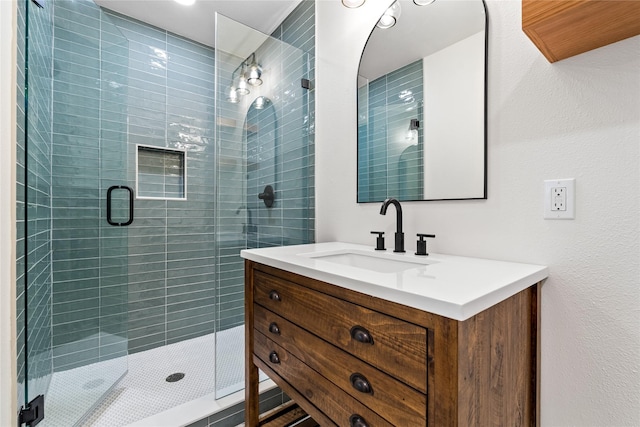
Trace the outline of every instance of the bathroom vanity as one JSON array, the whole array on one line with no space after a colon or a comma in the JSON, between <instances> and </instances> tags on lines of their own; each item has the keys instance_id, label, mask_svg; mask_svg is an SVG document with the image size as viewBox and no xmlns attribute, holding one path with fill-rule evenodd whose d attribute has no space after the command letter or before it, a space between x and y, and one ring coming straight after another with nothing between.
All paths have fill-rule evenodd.
<instances>
[{"instance_id":1,"label":"bathroom vanity","mask_svg":"<svg viewBox=\"0 0 640 427\"><path fill-rule=\"evenodd\" d=\"M258 368L264 372L321 426L484 426L488 425L533 426L538 422L537 409L539 346L539 295L541 283L547 276L547 268L542 266L432 254L428 257L380 252L364 246L340 243L316 244L241 251L245 262L246 426L259 426L258 393Z\"/></svg>"}]
</instances>

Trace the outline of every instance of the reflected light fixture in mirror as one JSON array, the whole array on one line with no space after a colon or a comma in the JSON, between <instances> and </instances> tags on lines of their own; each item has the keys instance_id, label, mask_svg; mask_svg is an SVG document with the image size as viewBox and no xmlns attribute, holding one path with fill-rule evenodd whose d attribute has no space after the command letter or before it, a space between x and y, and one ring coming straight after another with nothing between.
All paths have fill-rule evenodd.
<instances>
[{"instance_id":1,"label":"reflected light fixture in mirror","mask_svg":"<svg viewBox=\"0 0 640 427\"><path fill-rule=\"evenodd\" d=\"M405 139L413 141L414 139L417 143L419 124L419 120L417 119L411 119L410 121L409 128L405 137Z\"/></svg>"},{"instance_id":2,"label":"reflected light fixture in mirror","mask_svg":"<svg viewBox=\"0 0 640 427\"><path fill-rule=\"evenodd\" d=\"M263 70L261 66L257 63L255 52L254 52L243 60L232 73L231 78L231 83L226 100L231 103L239 103L239 96L244 96L250 93L249 86L259 86L264 82L261 78ZM237 81L234 76L238 75Z\"/></svg>"},{"instance_id":3,"label":"reflected light fixture in mirror","mask_svg":"<svg viewBox=\"0 0 640 427\"><path fill-rule=\"evenodd\" d=\"M266 106L270 104L270 100L264 96L260 96L255 99L254 103L254 107L259 110L263 110Z\"/></svg>"},{"instance_id":4,"label":"reflected light fixture in mirror","mask_svg":"<svg viewBox=\"0 0 640 427\"><path fill-rule=\"evenodd\" d=\"M238 82L237 86L236 91L238 95L248 95L250 92L248 88L247 87L247 81L245 73L244 65L243 65Z\"/></svg>"},{"instance_id":5,"label":"reflected light fixture in mirror","mask_svg":"<svg viewBox=\"0 0 640 427\"><path fill-rule=\"evenodd\" d=\"M261 78L262 73L262 69L260 65L256 63L255 54L256 53L252 53L250 57L252 61L249 66L248 83L253 86L260 86L263 82Z\"/></svg>"},{"instance_id":6,"label":"reflected light fixture in mirror","mask_svg":"<svg viewBox=\"0 0 640 427\"><path fill-rule=\"evenodd\" d=\"M356 8L361 6L364 4L365 0L342 0L342 4L346 7L351 8Z\"/></svg>"},{"instance_id":7,"label":"reflected light fixture in mirror","mask_svg":"<svg viewBox=\"0 0 640 427\"><path fill-rule=\"evenodd\" d=\"M236 87L235 86L231 86L228 93L226 100L231 103L238 103L239 100L238 95L236 91Z\"/></svg>"},{"instance_id":8,"label":"reflected light fixture in mirror","mask_svg":"<svg viewBox=\"0 0 640 427\"><path fill-rule=\"evenodd\" d=\"M379 20L377 24L378 28L387 29L393 27L396 23L400 16L401 12L400 3L396 1L388 8Z\"/></svg>"}]
</instances>

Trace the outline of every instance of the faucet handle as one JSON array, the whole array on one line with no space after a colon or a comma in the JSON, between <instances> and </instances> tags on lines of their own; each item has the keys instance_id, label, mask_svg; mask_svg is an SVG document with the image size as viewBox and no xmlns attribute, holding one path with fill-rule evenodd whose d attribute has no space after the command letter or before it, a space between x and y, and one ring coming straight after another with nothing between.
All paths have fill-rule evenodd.
<instances>
[{"instance_id":1,"label":"faucet handle","mask_svg":"<svg viewBox=\"0 0 640 427\"><path fill-rule=\"evenodd\" d=\"M376 231L371 231L371 234L377 234L378 236L376 240L376 246L375 250L386 250L385 245L384 237L384 232Z\"/></svg>"},{"instance_id":2,"label":"faucet handle","mask_svg":"<svg viewBox=\"0 0 640 427\"><path fill-rule=\"evenodd\" d=\"M423 234L419 233L416 235L420 238L417 242L417 251L414 255L424 256L428 256L427 249L427 244L426 240L423 239L428 238L433 238L437 237L433 234Z\"/></svg>"}]
</instances>

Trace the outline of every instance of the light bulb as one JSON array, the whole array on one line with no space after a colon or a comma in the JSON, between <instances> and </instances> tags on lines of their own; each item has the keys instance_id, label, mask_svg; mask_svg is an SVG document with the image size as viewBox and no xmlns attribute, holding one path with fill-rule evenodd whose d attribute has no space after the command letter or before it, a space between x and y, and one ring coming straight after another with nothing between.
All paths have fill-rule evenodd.
<instances>
[{"instance_id":1,"label":"light bulb","mask_svg":"<svg viewBox=\"0 0 640 427\"><path fill-rule=\"evenodd\" d=\"M346 7L351 8L356 8L361 6L364 4L365 0L342 0L342 4Z\"/></svg>"},{"instance_id":2,"label":"light bulb","mask_svg":"<svg viewBox=\"0 0 640 427\"><path fill-rule=\"evenodd\" d=\"M263 82L261 78L260 78L262 73L262 69L258 64L254 63L250 66L249 70L248 83L253 86L260 86Z\"/></svg>"},{"instance_id":3,"label":"light bulb","mask_svg":"<svg viewBox=\"0 0 640 427\"><path fill-rule=\"evenodd\" d=\"M260 97L257 97L254 103L255 108L259 110L261 110L265 108L265 107L268 103L269 102L268 99L263 96L258 96Z\"/></svg>"},{"instance_id":4,"label":"light bulb","mask_svg":"<svg viewBox=\"0 0 640 427\"><path fill-rule=\"evenodd\" d=\"M232 86L229 91L227 98L227 101L233 103L238 103L238 95L236 91L236 88Z\"/></svg>"},{"instance_id":5,"label":"light bulb","mask_svg":"<svg viewBox=\"0 0 640 427\"><path fill-rule=\"evenodd\" d=\"M392 27L396 24L397 20L400 16L401 12L400 5L398 1L396 1L387 9L380 19L377 24L378 28L387 29Z\"/></svg>"},{"instance_id":6,"label":"light bulb","mask_svg":"<svg viewBox=\"0 0 640 427\"><path fill-rule=\"evenodd\" d=\"M242 74L239 79L237 88L236 89L236 93L239 95L248 95L250 92L248 88L247 87L247 82L246 78L244 74Z\"/></svg>"},{"instance_id":7,"label":"light bulb","mask_svg":"<svg viewBox=\"0 0 640 427\"><path fill-rule=\"evenodd\" d=\"M377 25L379 28L386 29L390 28L394 26L396 22L396 20L393 16L385 14L380 18L380 19Z\"/></svg>"}]
</instances>

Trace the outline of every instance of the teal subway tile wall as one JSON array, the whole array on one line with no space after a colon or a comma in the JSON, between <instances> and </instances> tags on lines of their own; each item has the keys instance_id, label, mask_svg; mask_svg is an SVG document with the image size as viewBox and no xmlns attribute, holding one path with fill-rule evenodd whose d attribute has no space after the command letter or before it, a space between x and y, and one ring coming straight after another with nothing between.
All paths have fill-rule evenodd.
<instances>
[{"instance_id":1,"label":"teal subway tile wall","mask_svg":"<svg viewBox=\"0 0 640 427\"><path fill-rule=\"evenodd\" d=\"M52 147L53 279L52 331L53 367L56 372L127 355L127 230L109 226L106 222L106 193L110 185L127 185L127 161L117 156L126 149L128 47L126 39L108 20L97 6L91 2L58 1L52 5L54 15ZM119 370L126 373L126 363L124 359Z\"/></svg>"},{"instance_id":2,"label":"teal subway tile wall","mask_svg":"<svg viewBox=\"0 0 640 427\"><path fill-rule=\"evenodd\" d=\"M411 119L417 119L421 121L423 104L423 61L419 60L359 87L359 93L358 162L358 202L381 201L388 197L397 197L403 200L420 200L423 196L423 132L420 127L414 134L409 133ZM406 161L415 162L417 167L407 167ZM369 102L362 102L365 98Z\"/></svg>"},{"instance_id":3,"label":"teal subway tile wall","mask_svg":"<svg viewBox=\"0 0 640 427\"><path fill-rule=\"evenodd\" d=\"M241 110L223 99L219 100L221 120L218 130L221 154L233 157L240 146L246 151L246 166L241 170L228 162L220 164L218 174L220 213L218 220L221 237L218 244L221 259L219 272L220 328L224 329L244 324L243 260L239 256L239 249L307 243L314 242L314 90L302 88L301 79L314 80L315 1L303 1L255 52L256 58L269 73L263 73L264 86L270 86L258 93L267 98L264 108L259 108L259 99L252 94L248 94L250 108ZM226 74L219 79L218 93L225 93L232 72L245 58L225 56L218 52L219 58L224 60L221 68ZM258 196L268 184L275 190L275 201L269 209ZM227 193L226 188L237 188L236 181L244 181L246 197L238 198L237 192ZM234 133L239 126L244 129L242 135ZM223 126L227 123L238 123L235 127ZM247 144L237 144L242 137ZM235 233L226 233L231 228Z\"/></svg>"},{"instance_id":4,"label":"teal subway tile wall","mask_svg":"<svg viewBox=\"0 0 640 427\"><path fill-rule=\"evenodd\" d=\"M313 242L314 236L314 90L301 87L301 79L314 80L315 1L304 0L256 52L262 63L279 67L264 73L263 79L272 78L269 108L260 112L220 106L230 120L216 120L216 90L216 60L228 61L227 67L235 67L240 59L150 25L96 6L92 1L55 0L42 10L30 1L19 1L18 26L17 222L18 405L46 391L52 374L242 325L244 320L243 260L238 256L242 248ZM133 222L128 228L108 225L107 216L119 223L128 219L128 191L121 186L137 189ZM270 210L257 197L267 183L275 188L276 202ZM111 194L111 211L107 213L107 194ZM118 370L126 373L126 356Z\"/></svg>"},{"instance_id":5,"label":"teal subway tile wall","mask_svg":"<svg viewBox=\"0 0 640 427\"><path fill-rule=\"evenodd\" d=\"M278 190L288 208L277 210L278 222L274 228L271 211L268 216L254 215L262 241L246 242L250 237L239 232L215 246L214 124L214 49L110 11L100 13L85 4L56 3L56 44L53 56L57 67L54 83L54 127L54 159L65 166L63 175L74 176L81 184L98 179L93 173L99 166L110 182L87 186L86 192L106 191L107 184L136 186L135 164L136 146L184 151L186 167L184 173L186 200L149 200L135 200L135 221L128 229L127 253L113 254L112 263L121 264L120 256L128 256L128 263L119 274L113 273L107 279L113 295L119 277L128 273L128 349L132 353L240 325L243 321L243 269L238 255L240 248L262 245L309 242L313 240L313 90L304 93L299 83L300 78L313 79L314 3L306 1L299 6L272 35L305 50L288 70L280 89L282 101L278 107L282 175ZM100 329L96 311L88 307L77 311L78 302L105 291L95 281L100 272L91 266L102 259L99 248L73 246L85 252L84 267L72 266L62 252L67 241L93 243L104 219L94 213L103 212L104 197L97 197L93 206L76 207L82 217L55 227L60 247L54 263L57 272L54 288L54 367L64 369L100 359L99 347L78 348L77 341L96 340ZM229 217L238 228L237 204L219 205L220 218ZM63 193L69 182L55 175L54 190ZM237 192L237 186L217 186L224 203L225 191ZM77 35L65 24L84 21ZM247 192L255 196L259 192L257 183ZM83 285L83 293L77 294L72 284ZM231 150L227 155L237 158L244 153ZM126 159L118 147L127 143ZM63 345L73 342L77 345L64 352ZM216 271L219 289L218 299L215 292ZM82 321L82 330L72 327ZM216 308L220 317L216 326ZM303 111L303 121L296 117Z\"/></svg>"},{"instance_id":6,"label":"teal subway tile wall","mask_svg":"<svg viewBox=\"0 0 640 427\"><path fill-rule=\"evenodd\" d=\"M74 109L76 120L72 125L60 111L60 120L54 120L54 131L61 136L58 146L63 149L70 142L76 151L74 156L60 156L70 163L63 169L84 185L89 180L97 181L84 191L101 193L92 206L83 207L82 218L74 218L71 234L59 235L61 245L67 239L91 245L105 237L121 231L102 227L104 220L99 213L104 210L104 193L110 184L135 186L137 177L134 168L138 146L184 152L187 166L188 199L179 201L182 191L174 189L154 200L140 198L135 201L135 221L128 229L125 245L114 236L105 243L109 248L83 247L86 268L66 265L71 256L59 260L63 275L56 279L55 288L60 290L54 314L54 346L97 338L102 314L118 316L121 305L119 288L128 284L128 348L131 353L214 332L215 328L213 201L213 75L214 55L212 49L112 12L98 13L85 3L56 2L56 22L86 22L78 34L63 29L56 36L55 59L62 69L54 81L54 99L67 110ZM97 347L88 346L84 354L76 347L69 352L56 351L55 366L63 369L97 360L100 356ZM97 303L100 292L108 292L114 301L100 313L81 303L81 297ZM83 292L93 295L79 295L70 288L72 283L83 284ZM73 163L83 151L89 151L89 158L82 158L82 166ZM108 272L90 268L98 260ZM165 176L164 189L170 188L172 176ZM68 45L57 40L72 43L73 53L64 50ZM72 97L66 90L68 84L74 84ZM83 80L71 74L80 70ZM62 193L69 182L61 181ZM100 178L93 172L98 169L103 172ZM83 328L73 327L76 322L82 322ZM182 186L182 177L173 185ZM111 255L107 260L101 250Z\"/></svg>"}]
</instances>

